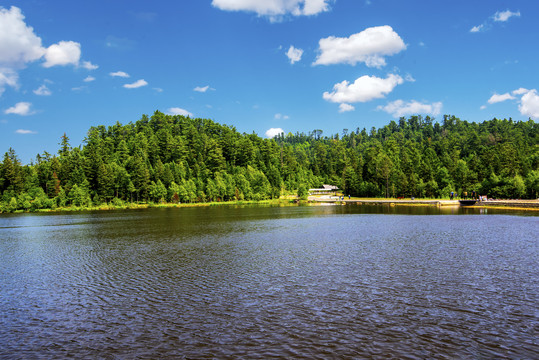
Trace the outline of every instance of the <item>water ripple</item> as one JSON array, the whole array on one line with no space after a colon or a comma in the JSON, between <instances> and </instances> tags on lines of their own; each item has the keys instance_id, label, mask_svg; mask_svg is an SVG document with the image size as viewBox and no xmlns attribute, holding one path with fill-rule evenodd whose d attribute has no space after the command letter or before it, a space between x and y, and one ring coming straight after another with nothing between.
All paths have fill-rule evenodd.
<instances>
[{"instance_id":1,"label":"water ripple","mask_svg":"<svg viewBox=\"0 0 539 360\"><path fill-rule=\"evenodd\" d=\"M537 218L500 216L399 216L355 214L353 210L336 207L329 209L293 208L181 209L137 211L134 219L124 213L67 215L19 219L9 218L7 226L0 217L0 314L0 358L106 358L264 359L273 358L316 359L340 358L415 359L538 358L539 312ZM474 237L469 237L469 229L474 228Z\"/></svg>"}]
</instances>

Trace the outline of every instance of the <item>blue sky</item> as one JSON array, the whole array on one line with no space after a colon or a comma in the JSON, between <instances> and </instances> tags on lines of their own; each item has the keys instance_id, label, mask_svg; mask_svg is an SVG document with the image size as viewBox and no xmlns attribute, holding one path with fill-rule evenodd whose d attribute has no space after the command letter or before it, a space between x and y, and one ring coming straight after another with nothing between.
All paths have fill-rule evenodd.
<instances>
[{"instance_id":1,"label":"blue sky","mask_svg":"<svg viewBox=\"0 0 539 360\"><path fill-rule=\"evenodd\" d=\"M44 151L56 154L61 135L66 132L73 146L81 145L90 126L133 122L157 110L170 114L187 114L234 126L238 131L268 136L280 131L296 133L321 129L328 135L358 128L380 127L400 117L415 114L430 115L441 121L443 114L453 114L465 120L479 122L497 117L518 120L539 119L538 27L535 22L539 9L539 1L514 1L298 0L97 1L27 1L0 2L0 153L13 147L23 162L28 162Z\"/></svg>"}]
</instances>

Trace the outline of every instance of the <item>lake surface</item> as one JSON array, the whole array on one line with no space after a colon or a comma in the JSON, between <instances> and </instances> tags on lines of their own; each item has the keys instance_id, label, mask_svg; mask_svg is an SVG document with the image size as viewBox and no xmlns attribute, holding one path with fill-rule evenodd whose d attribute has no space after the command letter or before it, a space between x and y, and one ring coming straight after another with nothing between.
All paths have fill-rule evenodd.
<instances>
[{"instance_id":1,"label":"lake surface","mask_svg":"<svg viewBox=\"0 0 539 360\"><path fill-rule=\"evenodd\" d=\"M100 358L104 359L167 358L265 359L272 358L319 359L345 358L452 359L539 359L539 217L534 214L475 209L350 206L248 207L220 206L216 207L49 214L0 215L0 359L35 358Z\"/></svg>"}]
</instances>

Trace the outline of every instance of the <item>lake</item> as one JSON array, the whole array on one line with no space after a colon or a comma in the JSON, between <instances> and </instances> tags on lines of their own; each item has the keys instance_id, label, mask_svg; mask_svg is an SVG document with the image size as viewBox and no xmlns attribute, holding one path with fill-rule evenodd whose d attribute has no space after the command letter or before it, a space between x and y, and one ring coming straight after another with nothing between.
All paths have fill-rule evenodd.
<instances>
[{"instance_id":1,"label":"lake","mask_svg":"<svg viewBox=\"0 0 539 360\"><path fill-rule=\"evenodd\" d=\"M104 359L165 358L267 359L272 358L319 359L344 358L455 359L502 358L539 359L539 217L535 213L453 208L366 206L225 206L45 214L0 215L0 359L33 358L100 358Z\"/></svg>"}]
</instances>

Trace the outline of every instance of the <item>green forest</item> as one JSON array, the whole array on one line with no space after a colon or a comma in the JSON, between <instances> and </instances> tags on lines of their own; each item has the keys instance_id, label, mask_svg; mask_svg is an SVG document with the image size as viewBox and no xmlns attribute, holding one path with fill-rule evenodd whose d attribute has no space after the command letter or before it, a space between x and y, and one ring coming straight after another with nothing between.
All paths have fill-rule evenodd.
<instances>
[{"instance_id":1,"label":"green forest","mask_svg":"<svg viewBox=\"0 0 539 360\"><path fill-rule=\"evenodd\" d=\"M319 128L306 133L282 134L272 139L262 138L255 134L239 133L233 126L221 125L211 120L167 115L157 111L151 117L144 115L134 123L91 127L82 145L73 147L66 134L60 135L57 154L41 153L30 164L22 165L14 149L8 149L0 164L0 212L32 211L70 207L86 207L107 204L120 205L130 203L185 203L275 199L287 194L306 195L307 189L325 184L337 185L347 195L362 197L392 197L447 198L451 192L475 191L490 198L537 198L539 190L539 125L532 120L520 121L494 119L478 123L465 121L453 116L445 115L440 123L429 117L413 116L393 121L379 129L343 129L341 134L325 135Z\"/></svg>"}]
</instances>

